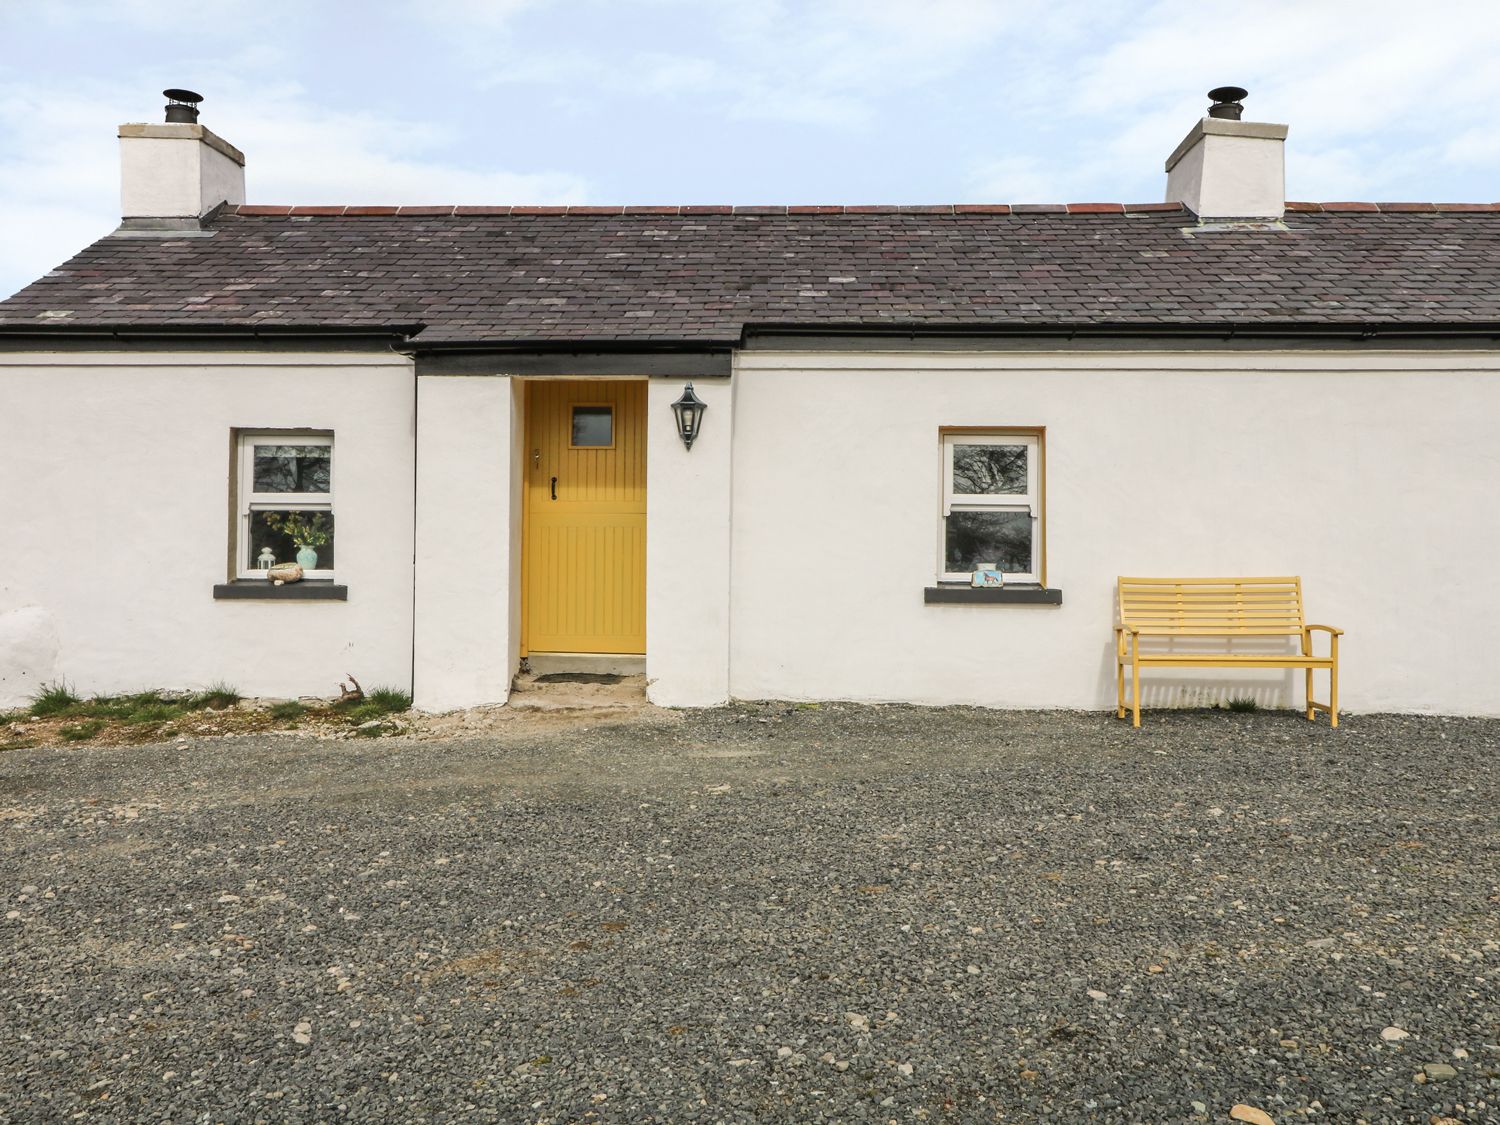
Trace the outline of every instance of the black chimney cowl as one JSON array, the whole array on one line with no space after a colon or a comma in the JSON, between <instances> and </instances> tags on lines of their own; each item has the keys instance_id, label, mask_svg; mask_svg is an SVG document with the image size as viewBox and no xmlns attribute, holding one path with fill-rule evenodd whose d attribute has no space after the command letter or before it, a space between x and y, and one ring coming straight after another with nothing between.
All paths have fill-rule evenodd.
<instances>
[{"instance_id":1,"label":"black chimney cowl","mask_svg":"<svg viewBox=\"0 0 1500 1125\"><path fill-rule=\"evenodd\" d=\"M1210 117L1232 120L1240 120L1244 108L1241 101L1249 92L1243 88L1232 86L1222 86L1209 91L1208 96L1213 102L1208 111Z\"/></svg>"},{"instance_id":2,"label":"black chimney cowl","mask_svg":"<svg viewBox=\"0 0 1500 1125\"><path fill-rule=\"evenodd\" d=\"M189 90L176 88L170 88L163 91L163 95L169 99L165 109L165 120L169 123L196 123L199 116L198 103L205 99L201 95Z\"/></svg>"}]
</instances>

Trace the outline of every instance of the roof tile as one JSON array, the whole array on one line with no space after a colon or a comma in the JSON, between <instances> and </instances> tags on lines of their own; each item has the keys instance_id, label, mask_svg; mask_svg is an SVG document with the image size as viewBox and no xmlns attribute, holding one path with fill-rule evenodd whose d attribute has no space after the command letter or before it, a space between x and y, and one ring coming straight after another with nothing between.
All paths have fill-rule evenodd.
<instances>
[{"instance_id":1,"label":"roof tile","mask_svg":"<svg viewBox=\"0 0 1500 1125\"><path fill-rule=\"evenodd\" d=\"M750 324L778 322L949 327L1301 323L1366 325L1382 322L1500 325L1500 216L1492 205L1292 205L1275 231L1194 230L1195 219L1176 204L1039 206L963 204L919 209L870 206L736 209L696 206L629 214L621 207L227 208L208 223L209 239L106 237L0 305L0 327L29 330L122 325L163 327L287 325L362 328L424 323L423 340L731 342Z\"/></svg>"}]
</instances>

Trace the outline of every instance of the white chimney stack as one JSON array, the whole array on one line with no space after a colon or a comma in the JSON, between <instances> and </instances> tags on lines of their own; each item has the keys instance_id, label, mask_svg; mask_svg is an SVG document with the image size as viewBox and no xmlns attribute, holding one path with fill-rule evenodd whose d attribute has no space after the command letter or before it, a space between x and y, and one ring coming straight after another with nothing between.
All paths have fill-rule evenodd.
<instances>
[{"instance_id":1,"label":"white chimney stack","mask_svg":"<svg viewBox=\"0 0 1500 1125\"><path fill-rule=\"evenodd\" d=\"M1241 121L1243 88L1222 86L1208 93L1214 102L1207 115L1198 122L1166 161L1167 181L1166 202L1182 202L1201 219L1228 219L1232 218L1281 219L1285 209L1284 141L1289 129L1286 125Z\"/></svg>"},{"instance_id":2,"label":"white chimney stack","mask_svg":"<svg viewBox=\"0 0 1500 1125\"><path fill-rule=\"evenodd\" d=\"M122 213L123 219L197 221L223 203L244 203L244 154L197 122L199 95L187 90L172 89L163 92L170 99L164 124L122 124L119 129L121 153Z\"/></svg>"}]
</instances>

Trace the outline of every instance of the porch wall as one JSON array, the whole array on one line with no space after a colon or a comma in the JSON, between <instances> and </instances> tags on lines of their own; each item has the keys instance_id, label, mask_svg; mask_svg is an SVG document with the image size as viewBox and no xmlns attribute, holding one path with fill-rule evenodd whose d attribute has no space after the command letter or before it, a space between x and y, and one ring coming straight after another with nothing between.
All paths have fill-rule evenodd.
<instances>
[{"instance_id":1,"label":"porch wall","mask_svg":"<svg viewBox=\"0 0 1500 1125\"><path fill-rule=\"evenodd\" d=\"M425 376L418 378L417 455L416 617L413 644L414 704L423 710L440 711L507 701L519 651L521 468L525 440L519 381L503 376Z\"/></svg>"},{"instance_id":2,"label":"porch wall","mask_svg":"<svg viewBox=\"0 0 1500 1125\"><path fill-rule=\"evenodd\" d=\"M684 447L678 435L671 403L680 396L687 379L653 378L649 385L647 481L647 673L649 698L658 705L699 707L726 702L730 685L731 515L733 452L739 429L735 406L735 389L729 379L701 377L693 380L696 395L707 404L700 435L690 451Z\"/></svg>"},{"instance_id":3,"label":"porch wall","mask_svg":"<svg viewBox=\"0 0 1500 1125\"><path fill-rule=\"evenodd\" d=\"M0 708L25 702L41 684L64 679L81 694L202 686L222 679L246 694L264 696L331 695L347 672L369 685L410 686L412 581L413 370L409 359L382 354L13 353L0 355ZM227 579L232 428L333 430L338 581L349 588L349 601L215 601L212 586Z\"/></svg>"},{"instance_id":4,"label":"porch wall","mask_svg":"<svg viewBox=\"0 0 1500 1125\"><path fill-rule=\"evenodd\" d=\"M1477 353L964 354L960 353L817 354L749 352L737 359L733 487L731 693L740 698L900 700L1023 708L1112 706L1113 589L1116 575L1301 574L1309 619L1344 627L1342 696L1351 709L1500 715L1490 647L1500 625L1494 574L1500 550L1494 499L1500 472L1494 425L1500 414L1500 361ZM940 526L939 426L1046 426L1048 581L1063 592L1062 606L925 605L922 591L936 580ZM1254 694L1264 706L1301 700L1301 673L1157 670L1142 676L1150 704L1166 705Z\"/></svg>"}]
</instances>

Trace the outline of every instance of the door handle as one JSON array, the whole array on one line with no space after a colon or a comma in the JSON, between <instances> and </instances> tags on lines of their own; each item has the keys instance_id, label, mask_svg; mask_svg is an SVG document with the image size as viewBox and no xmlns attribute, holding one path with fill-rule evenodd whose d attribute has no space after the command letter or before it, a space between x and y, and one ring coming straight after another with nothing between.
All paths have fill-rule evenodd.
<instances>
[{"instance_id":1,"label":"door handle","mask_svg":"<svg viewBox=\"0 0 1500 1125\"><path fill-rule=\"evenodd\" d=\"M556 476L552 476L550 480L551 490L551 500L556 501L557 499L557 483L558 479Z\"/></svg>"}]
</instances>

